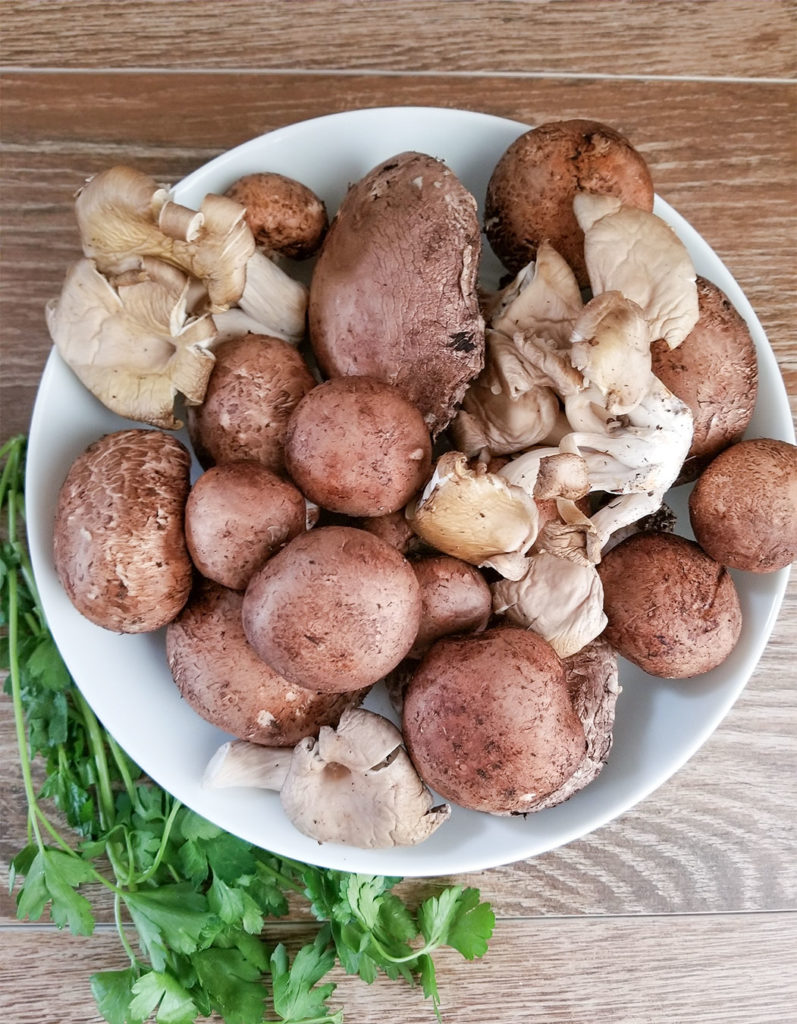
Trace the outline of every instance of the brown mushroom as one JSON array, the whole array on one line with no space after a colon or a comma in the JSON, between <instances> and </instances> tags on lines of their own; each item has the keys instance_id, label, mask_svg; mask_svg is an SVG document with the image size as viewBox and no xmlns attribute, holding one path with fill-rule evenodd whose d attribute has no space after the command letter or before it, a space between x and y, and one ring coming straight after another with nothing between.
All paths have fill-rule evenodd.
<instances>
[{"instance_id":1,"label":"brown mushroom","mask_svg":"<svg viewBox=\"0 0 797 1024\"><path fill-rule=\"evenodd\" d=\"M484 324L479 309L476 284L481 243L475 199L444 163L424 154L408 152L385 161L350 188L327 233L311 281L308 318L311 343L322 372L329 377L355 374L374 377L396 386L421 412L434 437L450 422L468 384L482 369L484 349Z\"/></svg>"},{"instance_id":2,"label":"brown mushroom","mask_svg":"<svg viewBox=\"0 0 797 1024\"><path fill-rule=\"evenodd\" d=\"M729 572L692 541L671 533L638 532L614 547L605 555L598 568L604 591L604 608L608 621L604 635L620 654L651 675L667 678L689 678L708 671L721 664L733 649L740 635L742 620L739 599Z\"/></svg>"},{"instance_id":3,"label":"brown mushroom","mask_svg":"<svg viewBox=\"0 0 797 1024\"><path fill-rule=\"evenodd\" d=\"M273 473L259 462L241 461L210 467L193 485L185 507L186 542L194 564L204 576L234 590L243 590L254 572L289 540L305 530L307 516L305 498L292 484Z\"/></svg>"},{"instance_id":4,"label":"brown mushroom","mask_svg":"<svg viewBox=\"0 0 797 1024\"><path fill-rule=\"evenodd\" d=\"M243 595L207 580L200 580L181 612L168 626L166 632L166 655L173 678L183 698L202 718L238 738L270 746L292 746L304 737L317 735L320 726L336 725L342 712L362 699L363 692L334 693L316 692L289 682L262 660L247 641L241 619Z\"/></svg>"},{"instance_id":5,"label":"brown mushroom","mask_svg":"<svg viewBox=\"0 0 797 1024\"><path fill-rule=\"evenodd\" d=\"M625 204L652 211L654 195L652 180L645 160L624 136L611 127L592 120L574 119L545 123L523 134L508 147L493 171L487 190L485 205L485 232L494 252L511 273L517 273L536 256L538 246L546 239L573 268L582 287L589 284L583 254L583 234L573 213L573 199L577 190L619 196Z\"/></svg>"},{"instance_id":6,"label":"brown mushroom","mask_svg":"<svg viewBox=\"0 0 797 1024\"><path fill-rule=\"evenodd\" d=\"M82 615L101 627L121 633L137 633L157 630L176 616L189 596L193 571L184 538L183 513L190 486L190 454L177 439L158 430L132 429L109 433L89 446L71 465L59 493L55 517L53 548L55 570L70 600Z\"/></svg>"},{"instance_id":7,"label":"brown mushroom","mask_svg":"<svg viewBox=\"0 0 797 1024\"><path fill-rule=\"evenodd\" d=\"M726 449L714 458L698 479L689 497L689 516L697 541L716 560L726 566L758 573L772 572L790 565L797 557L797 447L787 442L768 438L758 438L742 441Z\"/></svg>"},{"instance_id":8,"label":"brown mushroom","mask_svg":"<svg viewBox=\"0 0 797 1024\"><path fill-rule=\"evenodd\" d=\"M758 372L755 346L746 323L723 292L709 280L697 276L699 320L678 348L671 349L662 338L654 341L651 350L653 371L666 387L689 406L694 420L692 444L676 483L693 481L713 457L725 448L741 439L753 415L758 389Z\"/></svg>"},{"instance_id":9,"label":"brown mushroom","mask_svg":"<svg viewBox=\"0 0 797 1024\"><path fill-rule=\"evenodd\" d=\"M226 196L243 206L246 210L245 219L257 242L264 250L296 259L306 259L316 252L328 227L328 219L325 205L310 188L296 180L274 172L255 172L237 179L226 191Z\"/></svg>"},{"instance_id":10,"label":"brown mushroom","mask_svg":"<svg viewBox=\"0 0 797 1024\"><path fill-rule=\"evenodd\" d=\"M397 511L422 487L431 470L431 440L421 413L395 388L371 377L348 376L326 381L312 390L298 403L287 424L285 438L285 460L288 473L306 496L327 510L354 516L377 516Z\"/></svg>"},{"instance_id":11,"label":"brown mushroom","mask_svg":"<svg viewBox=\"0 0 797 1024\"><path fill-rule=\"evenodd\" d=\"M368 532L346 526L323 526L294 538L253 576L247 588L243 606L243 624L248 639L260 656L291 681L317 690L348 691L372 685L398 664L410 649L418 633L421 611L420 588L410 565L396 549Z\"/></svg>"},{"instance_id":12,"label":"brown mushroom","mask_svg":"<svg viewBox=\"0 0 797 1024\"><path fill-rule=\"evenodd\" d=\"M492 594L484 577L478 569L462 560L445 555L432 555L410 562L421 589L422 609L420 628L408 657L421 658L435 640L443 636L458 633L482 631L487 627L492 611Z\"/></svg>"},{"instance_id":13,"label":"brown mushroom","mask_svg":"<svg viewBox=\"0 0 797 1024\"><path fill-rule=\"evenodd\" d=\"M215 350L216 361L202 404L187 409L187 426L196 457L205 468L217 463L253 459L279 474L284 468L284 435L289 416L302 397L315 386L316 382L301 356L288 342L272 337L249 334L223 342Z\"/></svg>"},{"instance_id":14,"label":"brown mushroom","mask_svg":"<svg viewBox=\"0 0 797 1024\"><path fill-rule=\"evenodd\" d=\"M584 731L571 700L562 663L551 646L532 631L504 626L473 634L438 639L421 662L406 691L403 712L403 731L408 751L422 779L436 792L462 806L495 814L525 813L543 798L557 790L582 762L586 747Z\"/></svg>"}]
</instances>

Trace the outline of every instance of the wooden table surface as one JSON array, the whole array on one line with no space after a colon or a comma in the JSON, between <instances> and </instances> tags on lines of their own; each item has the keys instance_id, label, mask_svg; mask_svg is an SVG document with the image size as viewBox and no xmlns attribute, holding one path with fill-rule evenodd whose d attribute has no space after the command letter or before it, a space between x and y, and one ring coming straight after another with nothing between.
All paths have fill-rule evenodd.
<instances>
[{"instance_id":1,"label":"wooden table surface","mask_svg":"<svg viewBox=\"0 0 797 1024\"><path fill-rule=\"evenodd\" d=\"M581 115L605 121L628 135L650 163L657 191L694 225L723 259L753 304L776 354L794 410L797 399L797 344L795 340L797 167L796 99L797 5L793 0L546 0L346 2L131 2L2 0L2 224L0 440L26 429L41 370L51 347L41 312L77 251L71 196L84 177L115 162L130 162L170 182L232 145L290 122L349 108L415 104L468 108L532 123ZM772 639L745 691L711 739L674 778L621 818L559 851L455 880L477 885L495 907L499 921L487 957L473 964L447 954L439 960L444 1021L460 1024L686 1024L772 1024L794 1020L797 1000L797 800L797 585L793 576ZM109 920L89 939L76 939L46 923L18 923L6 883L9 859L25 842L24 798L17 766L9 702L0 701L0 855L4 877L0 902L0 1021L4 1024L86 1024L99 1019L86 983L91 970L125 965ZM370 987L338 973L338 996L348 1022L429 1022L433 1016L418 991L385 980ZM298 906L275 934L297 937L310 927ZM424 891L423 882L403 883L410 898Z\"/></svg>"}]
</instances>

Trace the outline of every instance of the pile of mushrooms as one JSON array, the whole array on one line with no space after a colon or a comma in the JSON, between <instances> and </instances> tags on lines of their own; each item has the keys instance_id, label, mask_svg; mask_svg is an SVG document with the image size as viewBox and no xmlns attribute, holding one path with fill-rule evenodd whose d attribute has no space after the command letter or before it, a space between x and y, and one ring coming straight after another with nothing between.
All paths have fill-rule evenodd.
<instances>
[{"instance_id":1,"label":"pile of mushrooms","mask_svg":"<svg viewBox=\"0 0 797 1024\"><path fill-rule=\"evenodd\" d=\"M712 669L730 653L742 629L739 601L727 566L770 572L797 557L797 449L780 441L740 441L752 414L756 382L755 348L745 325L716 286L698 278L683 242L653 210L653 185L644 159L619 132L594 121L556 121L525 133L500 159L487 189L484 233L511 276L497 289L479 283L482 247L476 200L443 162L423 153L398 153L351 186L330 225L323 202L304 185L266 170L232 182L226 196L208 195L196 212L172 202L169 190L138 171L119 166L96 176L78 194L76 206L84 253L46 313L54 344L84 384L114 412L145 424L100 438L71 467L60 493L54 533L56 571L75 606L98 625L124 633L165 629L166 658L176 686L194 711L230 735L206 769L207 787L251 786L278 791L283 810L298 829L319 841L378 847L422 842L448 819L451 803L492 814L528 814L559 804L596 779L609 756L618 693L618 652L656 676L687 678ZM697 542L674 535L665 493L702 472L689 506ZM402 728L360 706L372 687L385 682ZM775 476L768 507L778 529L765 537L753 495ZM191 450L174 436L177 399L184 405L189 444L202 471L190 480ZM286 260L315 257L309 288L297 282ZM703 367L721 365L722 386L710 386Z\"/></svg>"}]
</instances>

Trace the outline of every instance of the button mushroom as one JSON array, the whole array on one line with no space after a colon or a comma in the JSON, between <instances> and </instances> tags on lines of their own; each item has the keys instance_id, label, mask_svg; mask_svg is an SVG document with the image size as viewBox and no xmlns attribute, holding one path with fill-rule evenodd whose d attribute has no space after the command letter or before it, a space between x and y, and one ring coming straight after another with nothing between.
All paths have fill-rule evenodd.
<instances>
[{"instance_id":1,"label":"button mushroom","mask_svg":"<svg viewBox=\"0 0 797 1024\"><path fill-rule=\"evenodd\" d=\"M733 649L740 635L742 619L738 595L729 572L692 541L670 533L640 532L628 538L607 553L598 567L604 591L604 605L607 618L606 637L619 653L651 675L669 678L688 678L707 672L721 664Z\"/></svg>"},{"instance_id":2,"label":"button mushroom","mask_svg":"<svg viewBox=\"0 0 797 1024\"><path fill-rule=\"evenodd\" d=\"M421 662L406 691L403 709L403 732L409 754L422 779L445 798L468 808L496 814L524 813L559 788L583 760L586 747L584 731L571 700L562 663L551 646L536 633L504 625L481 633L438 639Z\"/></svg>"},{"instance_id":3,"label":"button mushroom","mask_svg":"<svg viewBox=\"0 0 797 1024\"><path fill-rule=\"evenodd\" d=\"M320 726L335 725L345 709L360 701L364 694L355 691L343 694L316 692L289 682L261 659L246 640L241 619L243 595L208 580L199 580L181 613L166 628L166 656L174 682L183 698L202 718L238 738L269 747L291 747L306 736L317 735Z\"/></svg>"},{"instance_id":4,"label":"button mushroom","mask_svg":"<svg viewBox=\"0 0 797 1024\"><path fill-rule=\"evenodd\" d=\"M246 211L245 217L258 245L268 254L281 255L296 259L306 259L316 252L328 227L327 213L324 204L314 192L299 181L274 172L263 171L249 174L238 179L225 191L227 196L244 207Z\"/></svg>"},{"instance_id":5,"label":"button mushroom","mask_svg":"<svg viewBox=\"0 0 797 1024\"><path fill-rule=\"evenodd\" d=\"M59 491L54 524L53 547L55 569L66 593L78 611L95 624L119 633L138 633L158 630L176 616L190 595L193 568L186 548L183 527L184 508L189 490L190 453L175 437L156 430L132 429L110 433L89 446L72 464Z\"/></svg>"},{"instance_id":6,"label":"button mushroom","mask_svg":"<svg viewBox=\"0 0 797 1024\"><path fill-rule=\"evenodd\" d=\"M713 459L698 479L689 497L689 518L697 540L706 552L725 566L757 573L772 572L790 565L797 557L797 447L787 442L768 438L754 438L740 442L727 448Z\"/></svg>"},{"instance_id":7,"label":"button mushroom","mask_svg":"<svg viewBox=\"0 0 797 1024\"><path fill-rule=\"evenodd\" d=\"M418 844L426 839L450 817L450 806L437 804L415 770L403 746L401 732L385 718L363 709L345 710L336 729L322 726L317 739L305 738L289 753L237 743L224 745L209 763L205 778L205 786L254 785L280 791L280 801L289 819L301 832L321 842L332 842L364 848L383 848Z\"/></svg>"},{"instance_id":8,"label":"button mushroom","mask_svg":"<svg viewBox=\"0 0 797 1024\"><path fill-rule=\"evenodd\" d=\"M416 638L421 614L420 587L409 563L396 549L369 532L346 526L323 526L294 538L252 577L245 593L242 622L248 639L260 656L287 679L312 689L344 692L373 685L404 658Z\"/></svg>"}]
</instances>

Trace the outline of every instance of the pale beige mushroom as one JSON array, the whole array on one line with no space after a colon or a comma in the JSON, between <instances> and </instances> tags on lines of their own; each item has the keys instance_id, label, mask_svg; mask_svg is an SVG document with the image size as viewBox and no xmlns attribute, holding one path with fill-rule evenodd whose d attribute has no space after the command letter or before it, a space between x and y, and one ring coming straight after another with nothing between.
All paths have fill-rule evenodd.
<instances>
[{"instance_id":1,"label":"pale beige mushroom","mask_svg":"<svg viewBox=\"0 0 797 1024\"><path fill-rule=\"evenodd\" d=\"M640 306L649 324L652 340L663 338L671 349L677 347L695 326L699 316L695 269L686 247L666 221L651 212L625 205L618 197L580 192L574 198L573 207L577 220L585 235L584 250L589 279L594 295L616 290Z\"/></svg>"},{"instance_id":2,"label":"pale beige mushroom","mask_svg":"<svg viewBox=\"0 0 797 1024\"><path fill-rule=\"evenodd\" d=\"M521 626L532 630L547 640L562 658L575 654L602 632L607 622L603 609L603 587L594 565L562 558L548 552L538 552L527 559L527 571L520 580L501 580L492 585L494 612Z\"/></svg>"},{"instance_id":3,"label":"pale beige mushroom","mask_svg":"<svg viewBox=\"0 0 797 1024\"><path fill-rule=\"evenodd\" d=\"M513 486L496 474L488 472L484 463L471 468L461 452L449 452L441 456L429 481L419 499L408 506L406 516L414 531L425 541L438 550L478 566L489 566L515 579L525 571L524 556L534 542L538 527L538 510L535 502L524 490Z\"/></svg>"},{"instance_id":4,"label":"pale beige mushroom","mask_svg":"<svg viewBox=\"0 0 797 1024\"><path fill-rule=\"evenodd\" d=\"M209 349L216 332L210 316L192 317L187 314L188 279L181 271L155 260L145 260L142 271L122 275L117 286L98 272L92 260L82 259L69 269L59 298L48 303L45 312L49 333L60 354L82 382L104 405L121 416L165 429L176 429L181 425L174 415L175 396L181 393L190 405L202 402L215 359Z\"/></svg>"},{"instance_id":5,"label":"pale beige mushroom","mask_svg":"<svg viewBox=\"0 0 797 1024\"><path fill-rule=\"evenodd\" d=\"M223 311L236 304L262 327L260 333L277 335L295 343L304 336L308 290L256 250L254 236L245 221L244 207L223 195L207 194L196 212L169 199L169 190L142 172L123 165L107 169L88 180L78 194L75 205L84 254L94 260L100 272L109 276L140 267L143 256L154 257L179 268L205 284L210 313Z\"/></svg>"},{"instance_id":6,"label":"pale beige mushroom","mask_svg":"<svg viewBox=\"0 0 797 1024\"><path fill-rule=\"evenodd\" d=\"M450 815L449 805L437 805L414 768L404 747L400 731L387 718L361 708L345 710L336 729L324 725L316 739L309 737L299 742L292 751L279 751L238 741L226 744L210 760L203 783L210 788L241 785L280 790L280 801L289 819L303 833L321 842L333 842L365 848L382 848L418 844L430 836Z\"/></svg>"}]
</instances>

